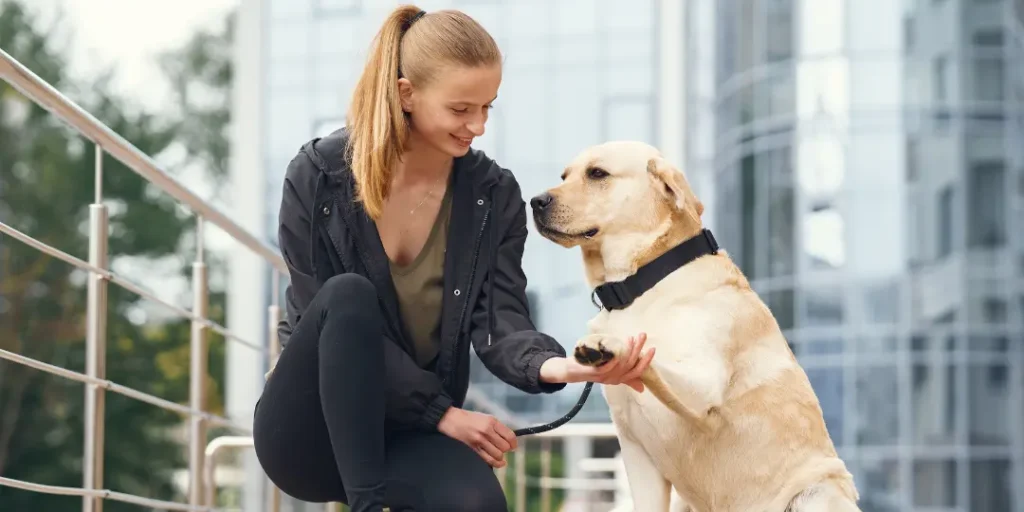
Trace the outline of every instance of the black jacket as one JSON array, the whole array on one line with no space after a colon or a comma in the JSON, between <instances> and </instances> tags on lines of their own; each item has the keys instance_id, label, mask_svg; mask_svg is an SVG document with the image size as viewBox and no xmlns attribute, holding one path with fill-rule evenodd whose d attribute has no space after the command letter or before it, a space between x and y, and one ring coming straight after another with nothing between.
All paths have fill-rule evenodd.
<instances>
[{"instance_id":1,"label":"black jacket","mask_svg":"<svg viewBox=\"0 0 1024 512\"><path fill-rule=\"evenodd\" d=\"M525 291L527 280L520 264L528 231L524 199L514 175L476 149L455 160L453 171L453 202L446 253L441 329L442 345L434 371L421 369L412 357L414 349L401 322L386 255L375 226L354 197L354 181L343 156L347 140L345 128L305 143L287 167L279 215L279 244L290 271L291 282L286 291L286 318L279 323L279 338L284 351L293 328L323 283L335 274L356 273L365 276L376 286L386 325L387 407L388 421L400 428L433 429L449 406L461 406L469 384L469 341L486 367L503 381L528 393L552 393L566 385L539 383L539 368L547 358L566 355L564 348L552 338L537 331L529 316Z\"/></svg>"}]
</instances>

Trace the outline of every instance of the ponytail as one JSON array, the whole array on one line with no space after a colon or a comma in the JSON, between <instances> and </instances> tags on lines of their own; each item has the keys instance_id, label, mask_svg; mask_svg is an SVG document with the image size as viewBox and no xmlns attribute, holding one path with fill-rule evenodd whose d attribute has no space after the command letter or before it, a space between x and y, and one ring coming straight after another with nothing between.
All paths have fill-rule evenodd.
<instances>
[{"instance_id":1,"label":"ponytail","mask_svg":"<svg viewBox=\"0 0 1024 512\"><path fill-rule=\"evenodd\" d=\"M422 11L417 6L405 5L397 8L389 15L376 35L362 75L355 86L347 122L349 139L348 156L356 185L356 195L360 198L367 213L373 219L379 218L390 189L393 172L404 150L408 128L400 100L398 84L402 36L408 28L410 21Z\"/></svg>"}]
</instances>

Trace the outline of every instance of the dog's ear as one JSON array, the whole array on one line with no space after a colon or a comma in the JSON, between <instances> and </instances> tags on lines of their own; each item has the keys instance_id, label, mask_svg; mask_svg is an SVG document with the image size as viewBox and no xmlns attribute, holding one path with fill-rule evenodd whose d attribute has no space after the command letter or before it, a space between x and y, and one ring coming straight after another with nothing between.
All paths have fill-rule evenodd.
<instances>
[{"instance_id":1,"label":"dog's ear","mask_svg":"<svg viewBox=\"0 0 1024 512\"><path fill-rule=\"evenodd\" d=\"M681 171L672 166L664 158L656 157L650 159L647 164L647 171L661 183L663 191L672 201L674 206L679 210L685 209L688 203L693 206L698 216L703 214L703 206L690 189Z\"/></svg>"}]
</instances>

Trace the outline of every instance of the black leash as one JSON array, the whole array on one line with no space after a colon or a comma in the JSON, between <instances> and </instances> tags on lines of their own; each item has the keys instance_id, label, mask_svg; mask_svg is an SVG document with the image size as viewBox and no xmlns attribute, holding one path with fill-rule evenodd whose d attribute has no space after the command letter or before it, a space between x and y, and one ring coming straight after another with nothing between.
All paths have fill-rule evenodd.
<instances>
[{"instance_id":1,"label":"black leash","mask_svg":"<svg viewBox=\"0 0 1024 512\"><path fill-rule=\"evenodd\" d=\"M562 426L576 416L584 405L590 393L593 386L593 382L586 382L584 389L576 404L568 413L558 420L546 424L530 427L526 427L513 431L517 437L546 432Z\"/></svg>"},{"instance_id":2,"label":"black leash","mask_svg":"<svg viewBox=\"0 0 1024 512\"><path fill-rule=\"evenodd\" d=\"M611 310L616 309L623 309L673 271L702 256L717 253L720 247L709 229L702 229L701 232L680 244L641 268L634 274L622 281L605 283L597 287L592 294L592 300L600 297L601 304L593 303L600 308ZM593 386L593 382L587 382L582 393L575 406L563 417L553 422L537 426L518 429L514 431L516 437L546 432L562 426L576 416L585 403Z\"/></svg>"}]
</instances>

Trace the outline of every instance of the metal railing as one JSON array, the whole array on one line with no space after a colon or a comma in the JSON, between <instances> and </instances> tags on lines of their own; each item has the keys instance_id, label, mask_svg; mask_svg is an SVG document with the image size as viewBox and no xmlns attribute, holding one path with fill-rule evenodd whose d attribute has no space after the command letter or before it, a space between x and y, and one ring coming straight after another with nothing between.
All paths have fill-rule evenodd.
<instances>
[{"instance_id":1,"label":"metal railing","mask_svg":"<svg viewBox=\"0 0 1024 512\"><path fill-rule=\"evenodd\" d=\"M207 428L218 425L242 434L251 434L250 429L229 419L206 412L207 334L212 330L224 336L226 341L238 343L265 355L271 364L279 351L275 325L279 316L277 285L288 270L280 254L166 173L149 157L5 52L0 48L0 78L34 103L57 117L95 145L95 199L89 207L89 256L86 262L40 241L0 221L0 232L37 250L87 272L86 373L72 371L1 349L0 358L85 384L83 484L80 488L51 486L0 477L0 485L40 493L83 497L83 512L102 512L104 500L120 501L165 510L198 512L215 510L206 503L202 476L206 458ZM169 303L109 269L108 208L103 202L103 155L109 155L190 209L196 216L196 255L192 267L193 304L190 310ZM189 421L188 451L189 467L188 504L162 501L104 489L105 397L108 390L185 416ZM112 282L191 321L189 383L189 403L187 407L110 381L106 378L107 318L107 291ZM268 263L273 270L274 295L268 313L270 350L242 338L207 317L208 291L207 265L204 260L203 229L206 222L212 223Z\"/></svg>"}]
</instances>

